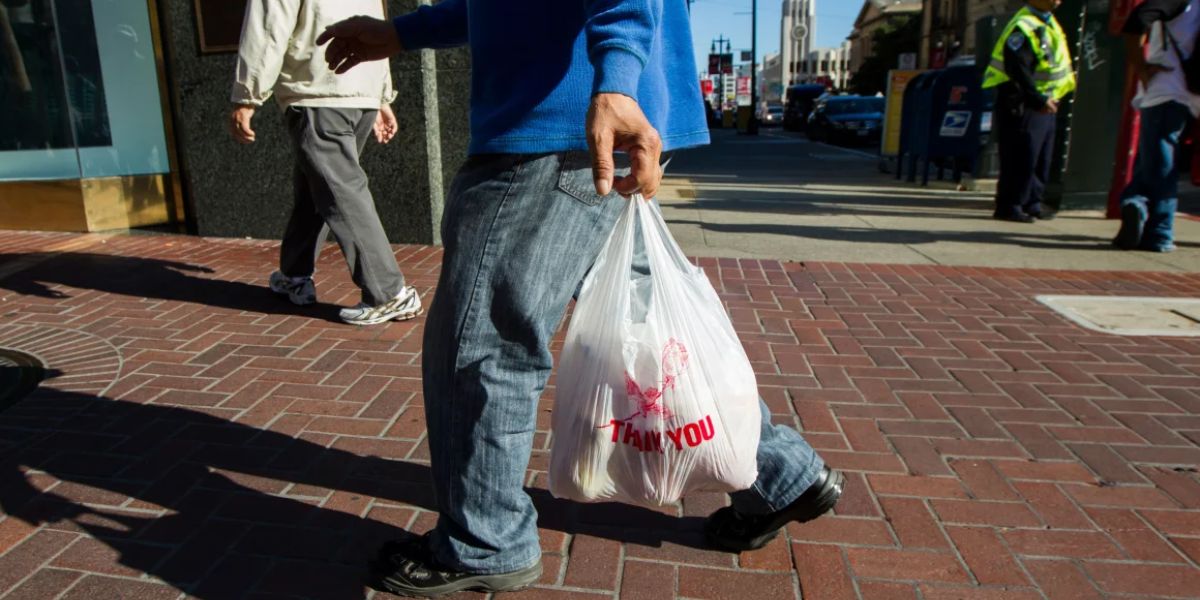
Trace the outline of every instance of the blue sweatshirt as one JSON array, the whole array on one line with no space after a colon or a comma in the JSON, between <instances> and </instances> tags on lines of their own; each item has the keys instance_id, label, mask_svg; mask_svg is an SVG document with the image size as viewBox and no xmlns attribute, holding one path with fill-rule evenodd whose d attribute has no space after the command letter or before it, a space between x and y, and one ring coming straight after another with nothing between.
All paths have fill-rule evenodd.
<instances>
[{"instance_id":1,"label":"blue sweatshirt","mask_svg":"<svg viewBox=\"0 0 1200 600\"><path fill-rule=\"evenodd\" d=\"M708 133L694 57L686 0L444 0L393 20L405 49L446 48L469 43L472 55L471 134L470 153L540 153L587 149L585 121L592 94L604 92L620 93L635 99L662 138L665 151L708 143Z\"/></svg>"}]
</instances>

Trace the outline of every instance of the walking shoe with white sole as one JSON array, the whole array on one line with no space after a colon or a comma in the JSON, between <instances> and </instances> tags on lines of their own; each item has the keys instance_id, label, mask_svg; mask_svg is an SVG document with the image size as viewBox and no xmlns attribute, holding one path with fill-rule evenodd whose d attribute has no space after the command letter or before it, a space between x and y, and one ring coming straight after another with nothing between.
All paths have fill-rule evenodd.
<instances>
[{"instance_id":1,"label":"walking shoe with white sole","mask_svg":"<svg viewBox=\"0 0 1200 600\"><path fill-rule=\"evenodd\" d=\"M468 590L484 592L509 592L524 589L536 583L542 575L542 564L540 560L532 566L508 573L494 574L476 574L452 571L438 565L429 548L429 535L404 541L389 542L382 547L370 566L373 586L400 596L434 598Z\"/></svg>"},{"instance_id":2,"label":"walking shoe with white sole","mask_svg":"<svg viewBox=\"0 0 1200 600\"><path fill-rule=\"evenodd\" d=\"M782 510L764 515L744 515L731 506L720 509L709 516L705 523L705 535L710 544L719 549L735 552L755 550L763 547L778 535L789 522L803 523L814 520L833 509L844 490L845 477L838 471L825 467L816 481L796 500Z\"/></svg>"},{"instance_id":3,"label":"walking shoe with white sole","mask_svg":"<svg viewBox=\"0 0 1200 600\"><path fill-rule=\"evenodd\" d=\"M279 271L274 271L269 278L269 287L273 293L287 296L292 303L299 306L305 306L315 304L317 300L315 286L311 277L303 277L295 278L289 277Z\"/></svg>"},{"instance_id":4,"label":"walking shoe with white sole","mask_svg":"<svg viewBox=\"0 0 1200 600\"><path fill-rule=\"evenodd\" d=\"M387 303L375 307L362 303L354 307L342 309L339 313L339 317L343 322L354 325L365 326L378 324L393 320L403 321L411 319L422 314L423 310L419 295L416 289L411 286L405 286L397 296Z\"/></svg>"}]
</instances>

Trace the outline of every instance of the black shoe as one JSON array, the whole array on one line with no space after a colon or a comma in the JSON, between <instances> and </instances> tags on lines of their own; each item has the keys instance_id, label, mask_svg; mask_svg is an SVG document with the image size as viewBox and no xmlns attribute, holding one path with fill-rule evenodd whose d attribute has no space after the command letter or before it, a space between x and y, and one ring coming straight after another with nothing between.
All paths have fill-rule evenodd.
<instances>
[{"instance_id":1,"label":"black shoe","mask_svg":"<svg viewBox=\"0 0 1200 600\"><path fill-rule=\"evenodd\" d=\"M372 584L379 589L402 596L432 598L469 590L485 592L507 592L520 590L535 584L542 576L542 564L540 560L534 565L514 572L499 574L476 574L451 571L438 566L429 548L429 536L402 541L388 542L381 547L377 557L371 564Z\"/></svg>"},{"instance_id":2,"label":"black shoe","mask_svg":"<svg viewBox=\"0 0 1200 600\"><path fill-rule=\"evenodd\" d=\"M1044 210L1039 212L1033 213L1028 213L1030 216L1039 221L1050 221L1054 220L1057 216L1057 211L1052 211Z\"/></svg>"},{"instance_id":3,"label":"black shoe","mask_svg":"<svg viewBox=\"0 0 1200 600\"><path fill-rule=\"evenodd\" d=\"M838 471L825 467L817 480L794 502L780 511L764 515L743 515L731 507L722 508L710 515L705 524L706 538L711 545L720 549L735 552L755 550L765 546L780 533L786 524L793 521L802 523L814 520L833 509L843 492L845 483L845 477Z\"/></svg>"},{"instance_id":4,"label":"black shoe","mask_svg":"<svg viewBox=\"0 0 1200 600\"><path fill-rule=\"evenodd\" d=\"M1138 248L1142 241L1146 219L1139 206L1128 202L1121 207L1121 216L1122 224L1116 237L1113 241L1113 245L1124 250L1132 250Z\"/></svg>"},{"instance_id":5,"label":"black shoe","mask_svg":"<svg viewBox=\"0 0 1200 600\"><path fill-rule=\"evenodd\" d=\"M997 220L1022 223L1034 223L1036 219L1032 216L1024 213L1012 214L1000 214L998 213L993 215L993 218Z\"/></svg>"}]
</instances>

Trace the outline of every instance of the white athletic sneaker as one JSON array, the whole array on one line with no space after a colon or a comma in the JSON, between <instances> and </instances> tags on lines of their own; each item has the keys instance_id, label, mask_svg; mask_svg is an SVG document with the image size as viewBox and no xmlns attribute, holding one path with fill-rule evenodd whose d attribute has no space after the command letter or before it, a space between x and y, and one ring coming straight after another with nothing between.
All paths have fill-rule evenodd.
<instances>
[{"instance_id":1,"label":"white athletic sneaker","mask_svg":"<svg viewBox=\"0 0 1200 600\"><path fill-rule=\"evenodd\" d=\"M343 322L354 325L362 326L378 324L393 320L401 321L411 319L422 314L423 310L419 296L415 288L406 285L395 298L385 304L374 307L361 303L354 307L340 310L339 316Z\"/></svg>"},{"instance_id":2,"label":"white athletic sneaker","mask_svg":"<svg viewBox=\"0 0 1200 600\"><path fill-rule=\"evenodd\" d=\"M287 296L292 303L299 306L313 305L317 302L315 286L311 277L293 278L286 276L280 270L272 273L269 279L270 288L274 293Z\"/></svg>"}]
</instances>

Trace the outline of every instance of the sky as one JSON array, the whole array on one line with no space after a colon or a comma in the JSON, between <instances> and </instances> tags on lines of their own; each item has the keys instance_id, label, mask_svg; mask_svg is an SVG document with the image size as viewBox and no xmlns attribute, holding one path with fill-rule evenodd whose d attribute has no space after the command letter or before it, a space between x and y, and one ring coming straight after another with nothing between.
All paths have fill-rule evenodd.
<instances>
[{"instance_id":1,"label":"sky","mask_svg":"<svg viewBox=\"0 0 1200 600\"><path fill-rule=\"evenodd\" d=\"M714 39L723 34L726 38L730 38L733 50L749 50L751 46L751 0L696 0L692 6L692 29L695 46L697 67L702 70L707 69L707 57ZM817 28L816 48L838 46L849 34L862 5L860 0L816 0ZM782 0L758 0L758 61L767 54L778 52L780 47L780 31Z\"/></svg>"}]
</instances>

